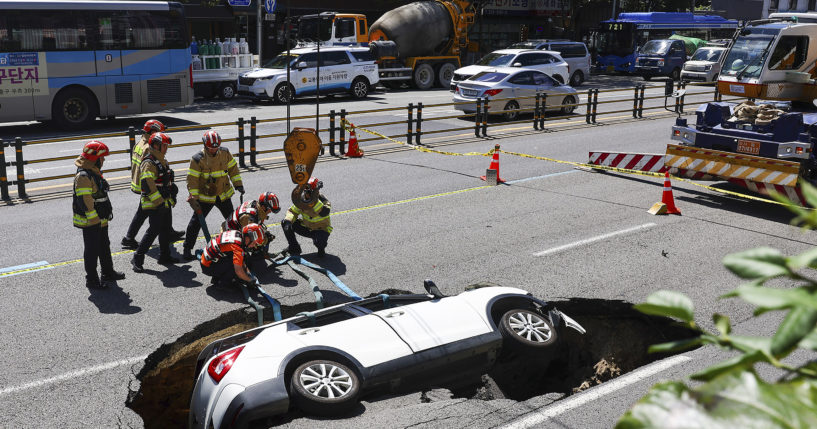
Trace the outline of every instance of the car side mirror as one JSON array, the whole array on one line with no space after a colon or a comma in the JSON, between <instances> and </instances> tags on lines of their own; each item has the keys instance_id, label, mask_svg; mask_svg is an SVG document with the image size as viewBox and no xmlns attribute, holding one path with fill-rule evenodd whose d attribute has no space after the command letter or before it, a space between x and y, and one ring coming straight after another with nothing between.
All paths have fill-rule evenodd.
<instances>
[{"instance_id":1,"label":"car side mirror","mask_svg":"<svg viewBox=\"0 0 817 429\"><path fill-rule=\"evenodd\" d=\"M307 67L307 63L302 61L303 62L299 62L296 67L298 70L302 70Z\"/></svg>"},{"instance_id":2,"label":"car side mirror","mask_svg":"<svg viewBox=\"0 0 817 429\"><path fill-rule=\"evenodd\" d=\"M517 63L513 63L512 67L522 67L522 64L519 62L515 62Z\"/></svg>"},{"instance_id":3,"label":"car side mirror","mask_svg":"<svg viewBox=\"0 0 817 429\"><path fill-rule=\"evenodd\" d=\"M817 107L817 99L815 99L811 102Z\"/></svg>"},{"instance_id":4,"label":"car side mirror","mask_svg":"<svg viewBox=\"0 0 817 429\"><path fill-rule=\"evenodd\" d=\"M433 281L429 279L425 279L423 283L425 290L436 298L441 298L446 297L440 291Z\"/></svg>"}]
</instances>

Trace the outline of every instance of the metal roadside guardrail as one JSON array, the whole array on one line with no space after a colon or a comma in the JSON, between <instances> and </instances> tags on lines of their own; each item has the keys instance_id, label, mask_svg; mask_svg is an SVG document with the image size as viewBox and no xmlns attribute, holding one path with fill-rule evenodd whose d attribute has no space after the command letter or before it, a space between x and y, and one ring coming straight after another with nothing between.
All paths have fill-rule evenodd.
<instances>
[{"instance_id":1,"label":"metal roadside guardrail","mask_svg":"<svg viewBox=\"0 0 817 429\"><path fill-rule=\"evenodd\" d=\"M406 124L406 133L391 136L359 138L357 143L402 138L410 145L424 145L422 138L429 135L471 130L477 138L488 138L488 128L516 124L530 124L533 131L547 131L546 122L579 119L583 114L577 111L583 107L584 124L591 126L598 123L599 116L628 113L636 120L644 118L644 111L666 108L662 106L644 107L644 100L663 99L666 95L644 96L647 89L664 88L666 94L674 90L703 85L678 82L676 88L670 80L666 85L651 85L639 84L633 87L604 90L590 89L576 94L576 103L562 104L564 95L560 94L558 103L550 102L555 96L542 93L529 97L494 98L489 101L494 105L501 104L506 100L533 100L534 107L489 112L488 100L482 98L469 102L429 104L410 103L406 106L355 111L333 110L318 117L328 119L328 127L317 130L319 134L328 134L328 142L322 146L327 147L331 156L343 156L347 139L345 123L354 122L352 118L374 113L405 111L405 119L378 123L359 123L360 127L372 128ZM43 139L27 140L17 137L10 141L0 140L0 196L5 201L12 201L12 188L16 186L17 199L29 198L26 189L27 184L73 178L74 173L32 178L25 178L25 166L58 161L69 161L76 158L77 154L37 159L25 159L24 152L26 147L49 143L124 137L128 138L129 150L111 150L111 155L130 155L136 142L137 132L133 126L125 132ZM257 125L287 121L287 118L258 119L254 116L247 120L242 117L233 122L206 124L168 128L170 132L230 126L236 126L236 137L222 139L223 143L236 142L238 151L234 153L241 168L259 167L257 155L283 152L284 149L258 143L286 137L287 133L258 134ZM714 90L687 92L684 96L675 98L671 112L684 113L686 97L707 96L707 100L694 102L698 104L708 101L737 101L745 98L722 99L715 86ZM599 105L628 102L625 98L599 101L599 94L632 93L632 108L600 112ZM466 105L475 105L475 112L431 117L423 117L423 109ZM488 115L515 113L533 113L530 118L489 124ZM472 119L474 124L460 127L429 129L435 122L448 119ZM574 113L546 116L547 110L568 108ZM200 141L173 144L169 150L200 145ZM130 161L126 167L104 169L106 173L130 171ZM5 147L14 147L14 160L6 160ZM288 118L292 120L316 119L315 115ZM177 164L190 162L185 159L168 163Z\"/></svg>"}]
</instances>

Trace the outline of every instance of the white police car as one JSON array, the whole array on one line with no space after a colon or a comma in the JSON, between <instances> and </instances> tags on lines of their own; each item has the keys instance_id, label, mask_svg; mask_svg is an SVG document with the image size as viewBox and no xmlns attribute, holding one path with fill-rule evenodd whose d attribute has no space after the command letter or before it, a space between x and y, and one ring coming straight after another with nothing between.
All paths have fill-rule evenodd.
<instances>
[{"instance_id":1,"label":"white police car","mask_svg":"<svg viewBox=\"0 0 817 429\"><path fill-rule=\"evenodd\" d=\"M280 103L285 103L291 99L293 93L295 97L314 94L319 90L321 94L349 92L354 98L363 99L379 80L378 69L375 59L368 48L352 47L321 47L319 53L315 47L292 49L288 54L284 52L268 62L264 66L242 74L238 79L237 91L239 95L257 99L270 99ZM318 62L319 55L321 60L320 69L320 88L317 84ZM290 66L290 84L287 83L287 66L288 62Z\"/></svg>"},{"instance_id":2,"label":"white police car","mask_svg":"<svg viewBox=\"0 0 817 429\"><path fill-rule=\"evenodd\" d=\"M196 382L191 398L188 425L190 429L246 428L277 414L286 413L292 403L306 413L330 416L344 413L357 404L359 398L367 393L412 384L428 385L483 372L491 368L501 352L557 354L559 338L568 327L584 334L583 327L556 308L520 289L505 287L484 287L445 297L430 280L424 285L429 294L382 295L299 315L215 341L204 348L197 359Z\"/></svg>"}]
</instances>

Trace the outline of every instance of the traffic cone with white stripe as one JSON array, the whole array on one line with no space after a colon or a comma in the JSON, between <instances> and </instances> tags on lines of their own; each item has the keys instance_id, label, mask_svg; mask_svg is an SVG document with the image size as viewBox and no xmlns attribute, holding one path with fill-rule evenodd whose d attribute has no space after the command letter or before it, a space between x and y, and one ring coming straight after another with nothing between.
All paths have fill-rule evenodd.
<instances>
[{"instance_id":1,"label":"traffic cone with white stripe","mask_svg":"<svg viewBox=\"0 0 817 429\"><path fill-rule=\"evenodd\" d=\"M662 201L653 205L648 212L655 215L658 214L676 214L680 215L681 211L675 206L669 174L669 172L665 172L665 179L662 197Z\"/></svg>"},{"instance_id":2,"label":"traffic cone with white stripe","mask_svg":"<svg viewBox=\"0 0 817 429\"><path fill-rule=\"evenodd\" d=\"M364 155L363 151L359 148L356 135L354 123L349 122L350 130L350 136L348 144L348 149L344 155L348 157L361 157Z\"/></svg>"},{"instance_id":3,"label":"traffic cone with white stripe","mask_svg":"<svg viewBox=\"0 0 817 429\"><path fill-rule=\"evenodd\" d=\"M500 145L496 143L493 155L492 160L489 167L484 176L480 176L481 180L493 182L493 175L492 170L495 171L496 183L503 183L506 181L500 178L499 169L499 159Z\"/></svg>"}]
</instances>

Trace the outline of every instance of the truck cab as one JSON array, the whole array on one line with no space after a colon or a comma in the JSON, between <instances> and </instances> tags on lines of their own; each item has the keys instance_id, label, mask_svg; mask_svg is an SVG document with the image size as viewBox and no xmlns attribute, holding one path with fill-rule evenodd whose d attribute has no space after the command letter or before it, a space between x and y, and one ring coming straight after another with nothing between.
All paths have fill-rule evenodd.
<instances>
[{"instance_id":1,"label":"truck cab","mask_svg":"<svg viewBox=\"0 0 817 429\"><path fill-rule=\"evenodd\" d=\"M361 14L348 14L333 12L325 12L318 14L301 16L298 22L298 47L314 46L318 42L323 46L368 46L368 28L366 16Z\"/></svg>"},{"instance_id":2,"label":"truck cab","mask_svg":"<svg viewBox=\"0 0 817 429\"><path fill-rule=\"evenodd\" d=\"M663 76L667 76L674 80L678 80L683 66L686 61L686 46L683 40L669 39L659 39L646 42L638 51L635 67L636 74L642 76L644 80L649 80L654 77Z\"/></svg>"}]
</instances>

